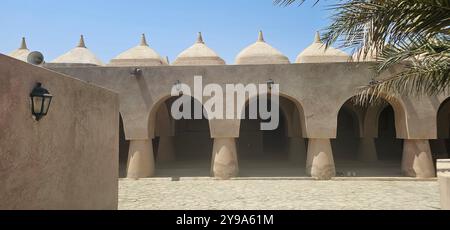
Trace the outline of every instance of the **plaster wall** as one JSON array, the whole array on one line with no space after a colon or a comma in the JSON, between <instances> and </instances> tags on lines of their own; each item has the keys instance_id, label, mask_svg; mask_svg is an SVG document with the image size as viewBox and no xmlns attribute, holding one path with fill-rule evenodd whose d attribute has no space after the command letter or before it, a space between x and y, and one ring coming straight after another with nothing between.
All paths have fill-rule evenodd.
<instances>
[{"instance_id":1,"label":"plaster wall","mask_svg":"<svg viewBox=\"0 0 450 230\"><path fill-rule=\"evenodd\" d=\"M301 124L302 134L305 138L336 138L338 114L344 103L355 95L358 88L368 84L375 75L373 71L372 62L352 63L320 63L298 64L260 65L190 66L142 67L142 76L132 76L133 68L121 67L51 67L55 70L88 81L92 83L115 91L120 94L120 109L124 119L126 139L146 139L155 137L155 119L158 106L168 98L172 87L178 80L182 83L193 87L194 76L203 76L203 84L213 83L221 85L224 89L226 84L265 84L269 79L273 79L275 83L280 84L280 94L294 103L302 114L297 115L300 121L291 121ZM392 97L388 100L395 110L397 138L406 139L437 139L436 121L437 113L444 96L439 97L403 98ZM240 120L210 120L211 137L215 138L224 137L239 137ZM391 72L386 72L383 77L387 76Z\"/></svg>"},{"instance_id":2,"label":"plaster wall","mask_svg":"<svg viewBox=\"0 0 450 230\"><path fill-rule=\"evenodd\" d=\"M118 202L119 124L119 110L118 95L111 91L43 68L30 65L0 54L0 209L40 210L69 209L73 210L86 209L117 209ZM48 115L38 122L33 119L31 113L29 95L37 82L41 82L54 96Z\"/></svg>"}]
</instances>

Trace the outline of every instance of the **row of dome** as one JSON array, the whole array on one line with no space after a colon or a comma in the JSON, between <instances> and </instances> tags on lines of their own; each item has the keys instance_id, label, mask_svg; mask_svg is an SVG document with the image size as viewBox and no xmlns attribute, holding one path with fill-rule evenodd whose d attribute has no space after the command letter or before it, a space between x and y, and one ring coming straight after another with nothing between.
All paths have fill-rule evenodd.
<instances>
[{"instance_id":1,"label":"row of dome","mask_svg":"<svg viewBox=\"0 0 450 230\"><path fill-rule=\"evenodd\" d=\"M262 31L260 31L258 39L255 43L246 48L239 53L236 59L236 64L240 65L263 64L290 64L289 59L279 51L265 42ZM156 51L149 47L144 34L143 34L139 45L120 54L109 62L108 66L156 66L169 65L168 58L162 58ZM188 65L225 65L225 61L214 51L205 44L201 33L199 33L196 43L181 53L171 65L185 66ZM340 50L330 47L327 50L321 41L319 33L316 33L314 42L301 53L296 59L296 63L312 63L335 62L347 62L352 58L347 54ZM79 43L77 47L57 58L49 63L66 64L83 64L88 65L105 66L86 46L83 35L82 34ZM27 61L27 57L30 52L26 44L25 38L23 37L21 47L8 55L23 61Z\"/></svg>"}]
</instances>

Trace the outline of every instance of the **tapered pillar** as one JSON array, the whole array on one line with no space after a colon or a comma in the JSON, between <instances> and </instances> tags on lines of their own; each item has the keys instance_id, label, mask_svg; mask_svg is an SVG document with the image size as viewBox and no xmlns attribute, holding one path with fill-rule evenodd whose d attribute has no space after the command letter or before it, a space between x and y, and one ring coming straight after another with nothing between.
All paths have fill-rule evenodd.
<instances>
[{"instance_id":1,"label":"tapered pillar","mask_svg":"<svg viewBox=\"0 0 450 230\"><path fill-rule=\"evenodd\" d=\"M364 138L360 138L358 145L358 160L362 161L363 162L376 162L378 159L375 142L374 138L368 137L362 137Z\"/></svg>"},{"instance_id":2,"label":"tapered pillar","mask_svg":"<svg viewBox=\"0 0 450 230\"><path fill-rule=\"evenodd\" d=\"M303 165L306 160L307 151L306 150L306 145L304 139L300 137L290 137L288 138L289 144L288 143L289 153L289 160L293 163L298 164L302 163Z\"/></svg>"},{"instance_id":3,"label":"tapered pillar","mask_svg":"<svg viewBox=\"0 0 450 230\"><path fill-rule=\"evenodd\" d=\"M307 162L306 171L307 175L323 180L327 180L330 179L336 175L336 173L332 150L330 139L309 139L308 149L307 156Z\"/></svg>"},{"instance_id":4,"label":"tapered pillar","mask_svg":"<svg viewBox=\"0 0 450 230\"><path fill-rule=\"evenodd\" d=\"M213 151L212 166L212 173L214 177L221 179L229 179L237 176L239 171L237 155L235 138L215 138L214 141Z\"/></svg>"},{"instance_id":5,"label":"tapered pillar","mask_svg":"<svg viewBox=\"0 0 450 230\"><path fill-rule=\"evenodd\" d=\"M153 150L152 143L148 140L131 140L130 142L128 163L127 172L127 178L132 178L134 179L152 177L154 174L155 168Z\"/></svg>"},{"instance_id":6,"label":"tapered pillar","mask_svg":"<svg viewBox=\"0 0 450 230\"><path fill-rule=\"evenodd\" d=\"M161 136L159 139L158 153L157 156L157 162L164 163L171 162L175 161L176 158L175 153L175 141L173 136Z\"/></svg>"},{"instance_id":7,"label":"tapered pillar","mask_svg":"<svg viewBox=\"0 0 450 230\"><path fill-rule=\"evenodd\" d=\"M405 176L421 178L431 178L436 176L433 162L431 152L430 145L428 140L404 140L403 156L402 163L402 172Z\"/></svg>"}]
</instances>

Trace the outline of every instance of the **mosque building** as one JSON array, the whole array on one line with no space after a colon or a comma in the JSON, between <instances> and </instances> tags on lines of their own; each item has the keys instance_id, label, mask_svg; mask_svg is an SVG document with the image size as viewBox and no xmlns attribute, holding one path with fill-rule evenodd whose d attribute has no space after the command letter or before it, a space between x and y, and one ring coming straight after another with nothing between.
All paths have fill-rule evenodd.
<instances>
[{"instance_id":1,"label":"mosque building","mask_svg":"<svg viewBox=\"0 0 450 230\"><path fill-rule=\"evenodd\" d=\"M210 176L222 179L259 176L275 177L284 176L300 177L309 176L321 179L329 179L336 176L389 177L403 176L424 178L435 177L434 159L448 157L450 104L447 95L417 98L398 96L385 96L380 103L369 106L356 105L353 100L361 86L368 85L375 75L372 55L361 61L334 47L326 48L317 32L311 45L302 51L293 64L285 55L268 43L260 31L256 42L243 49L236 57L234 64L226 63L205 41L200 32L193 45L180 53L172 62L152 48L143 34L138 45L119 54L107 63L103 63L88 47L83 36L76 47L52 61L45 63L42 67L109 89L119 94L120 108L120 176L131 178L141 178L159 176L187 177ZM173 84L182 83L193 87L193 76L202 76L205 83L226 84L265 84L271 82L279 84L280 126L274 131L261 131L259 125L265 119L208 119L206 115L201 119L192 120L188 119L175 120L170 114L171 106L177 98L170 95ZM29 52L24 38L20 47L8 55L26 63ZM244 110L248 112L250 102L262 95L248 95ZM192 96L193 106L204 106L202 102ZM385 78L399 69L394 68L380 76Z\"/></svg>"}]
</instances>

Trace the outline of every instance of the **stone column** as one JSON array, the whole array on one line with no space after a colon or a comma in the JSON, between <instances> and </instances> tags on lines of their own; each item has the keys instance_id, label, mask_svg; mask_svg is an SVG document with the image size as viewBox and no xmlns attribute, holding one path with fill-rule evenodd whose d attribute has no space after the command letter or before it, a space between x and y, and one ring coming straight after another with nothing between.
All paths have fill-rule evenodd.
<instances>
[{"instance_id":1,"label":"stone column","mask_svg":"<svg viewBox=\"0 0 450 230\"><path fill-rule=\"evenodd\" d=\"M421 178L430 178L435 177L435 170L432 158L431 152L430 145L428 140L412 140L406 139L408 140L404 140L403 156L402 163L402 172L405 176Z\"/></svg>"},{"instance_id":2,"label":"stone column","mask_svg":"<svg viewBox=\"0 0 450 230\"><path fill-rule=\"evenodd\" d=\"M371 137L363 137L359 139L358 148L358 160L362 161L363 162L376 162L378 159L375 142L375 139Z\"/></svg>"},{"instance_id":3,"label":"stone column","mask_svg":"<svg viewBox=\"0 0 450 230\"><path fill-rule=\"evenodd\" d=\"M174 135L175 137L174 121L170 114L169 109L166 103L163 103L159 108L156 117L156 126L155 133L159 138L159 143L158 147L156 160L161 163L170 162L175 160L175 148Z\"/></svg>"},{"instance_id":4,"label":"stone column","mask_svg":"<svg viewBox=\"0 0 450 230\"><path fill-rule=\"evenodd\" d=\"M166 163L175 161L176 158L175 153L175 137L171 136L160 136L159 141L158 151L157 158L157 162Z\"/></svg>"},{"instance_id":5,"label":"stone column","mask_svg":"<svg viewBox=\"0 0 450 230\"><path fill-rule=\"evenodd\" d=\"M213 154L212 161L212 173L214 177L221 179L229 179L237 176L239 171L238 164L236 145L235 138L214 138Z\"/></svg>"},{"instance_id":6,"label":"stone column","mask_svg":"<svg viewBox=\"0 0 450 230\"><path fill-rule=\"evenodd\" d=\"M132 178L134 179L152 177L154 174L155 168L153 150L152 146L151 141L147 140L131 140L130 142L128 163L127 172L127 178Z\"/></svg>"},{"instance_id":7,"label":"stone column","mask_svg":"<svg viewBox=\"0 0 450 230\"><path fill-rule=\"evenodd\" d=\"M336 174L335 166L333 157L331 144L330 139L309 139L306 170L307 175L323 180L328 180L335 176Z\"/></svg>"},{"instance_id":8,"label":"stone column","mask_svg":"<svg viewBox=\"0 0 450 230\"><path fill-rule=\"evenodd\" d=\"M306 160L306 147L304 139L300 137L290 137L288 138L289 144L288 142L289 154L289 159L292 163L299 164L299 163L303 164Z\"/></svg>"}]
</instances>

